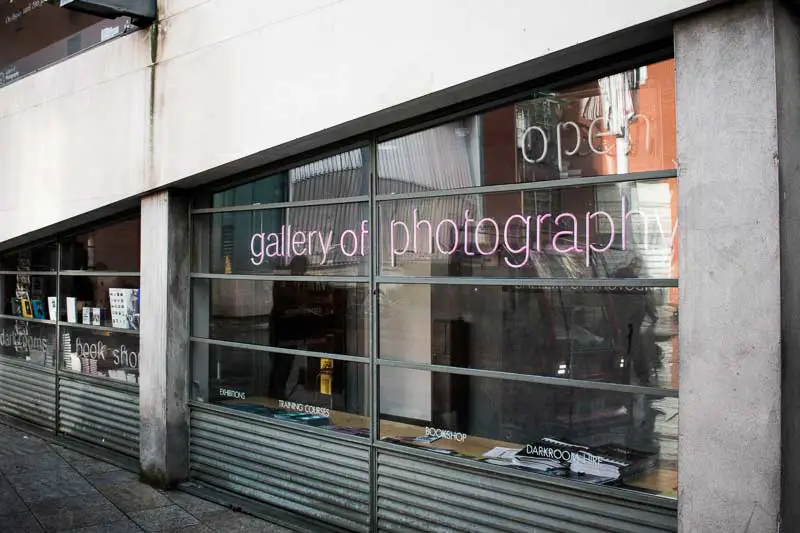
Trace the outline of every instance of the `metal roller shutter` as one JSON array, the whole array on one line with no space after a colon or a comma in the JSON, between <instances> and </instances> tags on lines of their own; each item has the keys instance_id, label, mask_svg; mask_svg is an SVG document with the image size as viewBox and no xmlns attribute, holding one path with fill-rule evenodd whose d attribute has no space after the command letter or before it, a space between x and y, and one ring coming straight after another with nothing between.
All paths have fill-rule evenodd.
<instances>
[{"instance_id":1,"label":"metal roller shutter","mask_svg":"<svg viewBox=\"0 0 800 533\"><path fill-rule=\"evenodd\" d=\"M59 376L59 431L64 435L106 448L130 457L139 458L139 395L135 386L110 381L104 383L77 375L63 376Z\"/></svg>"},{"instance_id":2,"label":"metal roller shutter","mask_svg":"<svg viewBox=\"0 0 800 533\"><path fill-rule=\"evenodd\" d=\"M193 479L244 496L306 516L343 529L355 531L368 531L370 502L369 445L348 440L315 435L311 432L304 432L245 415L222 413L212 407L193 405L191 409L191 470Z\"/></svg>"},{"instance_id":3,"label":"metal roller shutter","mask_svg":"<svg viewBox=\"0 0 800 533\"><path fill-rule=\"evenodd\" d=\"M0 412L53 431L55 430L55 373L53 369L14 362L4 359L0 359Z\"/></svg>"},{"instance_id":4,"label":"metal roller shutter","mask_svg":"<svg viewBox=\"0 0 800 533\"><path fill-rule=\"evenodd\" d=\"M675 532L677 528L677 512L674 502L665 501L663 506L631 502L610 496L517 477L500 476L478 469L432 461L425 458L380 450L378 456L378 526L380 531L426 532L505 533L548 532L597 533L601 532L636 533Z\"/></svg>"}]
</instances>

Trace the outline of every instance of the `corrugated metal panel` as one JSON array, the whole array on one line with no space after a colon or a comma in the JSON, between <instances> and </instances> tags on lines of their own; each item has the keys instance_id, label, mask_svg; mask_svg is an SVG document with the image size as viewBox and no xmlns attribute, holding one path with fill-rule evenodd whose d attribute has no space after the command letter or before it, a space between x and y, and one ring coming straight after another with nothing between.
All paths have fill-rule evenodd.
<instances>
[{"instance_id":1,"label":"corrugated metal panel","mask_svg":"<svg viewBox=\"0 0 800 533\"><path fill-rule=\"evenodd\" d=\"M113 384L105 385L92 381L82 380L78 377L63 377L59 378L59 429L62 434L133 457L139 457L139 394L128 388Z\"/></svg>"},{"instance_id":2,"label":"corrugated metal panel","mask_svg":"<svg viewBox=\"0 0 800 533\"><path fill-rule=\"evenodd\" d=\"M222 414L194 406L191 410L191 471L193 479L349 530L369 531L369 445L331 438L322 438L309 433L281 427L232 414Z\"/></svg>"},{"instance_id":3,"label":"corrugated metal panel","mask_svg":"<svg viewBox=\"0 0 800 533\"><path fill-rule=\"evenodd\" d=\"M677 512L672 508L645 505L581 491L514 477L503 477L482 471L379 450L378 458L378 525L380 531L492 533L506 532L527 533L532 531L543 532L595 533L601 532L638 533L673 532L677 530Z\"/></svg>"},{"instance_id":4,"label":"corrugated metal panel","mask_svg":"<svg viewBox=\"0 0 800 533\"><path fill-rule=\"evenodd\" d=\"M55 374L52 369L0 360L0 412L51 430L55 430Z\"/></svg>"}]
</instances>

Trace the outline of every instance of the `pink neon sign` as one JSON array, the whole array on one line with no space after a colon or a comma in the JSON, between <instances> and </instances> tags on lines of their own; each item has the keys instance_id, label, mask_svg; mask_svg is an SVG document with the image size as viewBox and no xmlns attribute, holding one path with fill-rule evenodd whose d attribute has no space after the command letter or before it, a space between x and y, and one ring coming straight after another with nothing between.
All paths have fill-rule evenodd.
<instances>
[{"instance_id":1,"label":"pink neon sign","mask_svg":"<svg viewBox=\"0 0 800 533\"><path fill-rule=\"evenodd\" d=\"M625 198L621 198L619 228L608 211L589 211L579 214L566 212L558 214L549 213L537 215L512 214L501 224L496 219L487 217L475 220L466 209L461 219L443 218L437 222L420 217L418 209L413 208L411 223L395 220L389 221L388 250L393 263L398 256L417 253L440 254L445 256L462 253L468 256L490 256L502 249L508 252L503 261L511 268L520 268L529 263L532 254L548 249L561 254L584 254L587 267L592 253L603 253L609 250L619 233L622 250L626 250L629 242L629 224L634 216L639 217L644 229L645 250L649 245L649 229L654 226L661 237L666 240L666 232L658 214L648 214L641 210L628 210ZM369 239L369 225L367 220L361 220L359 230L345 230L336 238L333 230L298 230L289 225L283 225L280 232L256 232L250 238L251 264L260 266L267 258L317 255L321 255L320 265L326 264L333 250L339 248L345 257L365 256ZM606 242L592 242L592 224L600 220L605 221L608 229L603 235ZM668 242L673 243L678 226L675 220ZM542 234L549 225L558 229L552 236Z\"/></svg>"}]
</instances>

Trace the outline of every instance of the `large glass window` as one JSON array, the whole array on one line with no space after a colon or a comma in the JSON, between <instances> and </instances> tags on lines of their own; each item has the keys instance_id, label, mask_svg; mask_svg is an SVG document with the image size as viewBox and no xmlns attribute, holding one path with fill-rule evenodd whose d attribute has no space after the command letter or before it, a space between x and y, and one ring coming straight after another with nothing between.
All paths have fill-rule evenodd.
<instances>
[{"instance_id":1,"label":"large glass window","mask_svg":"<svg viewBox=\"0 0 800 533\"><path fill-rule=\"evenodd\" d=\"M369 436L373 443L488 464L498 469L604 485L672 498L677 497L678 353L678 230L674 61L667 60L571 87L536 91L514 103L406 135L371 139L371 145L198 197L193 214L193 399L283 420ZM330 419L313 419L324 406Z\"/></svg>"},{"instance_id":2,"label":"large glass window","mask_svg":"<svg viewBox=\"0 0 800 533\"><path fill-rule=\"evenodd\" d=\"M0 254L0 356L70 372L138 384L139 360L139 298L140 218L134 217L106 224L101 224L89 230L62 236L56 241L25 247Z\"/></svg>"},{"instance_id":3,"label":"large glass window","mask_svg":"<svg viewBox=\"0 0 800 533\"><path fill-rule=\"evenodd\" d=\"M57 334L57 270L58 247L56 243L46 243L38 245L30 246L0 254L0 345L0 356L51 368L55 366L57 346L56 340Z\"/></svg>"},{"instance_id":4,"label":"large glass window","mask_svg":"<svg viewBox=\"0 0 800 533\"><path fill-rule=\"evenodd\" d=\"M369 436L369 267L371 244L368 200L370 149L360 147L197 198L193 216L192 315L193 398L254 414L356 436Z\"/></svg>"},{"instance_id":5,"label":"large glass window","mask_svg":"<svg viewBox=\"0 0 800 533\"><path fill-rule=\"evenodd\" d=\"M131 22L130 17L120 17L113 20L106 19L93 15L60 8L58 0L11 0L0 2L0 87L72 55L115 37L137 29Z\"/></svg>"},{"instance_id":6,"label":"large glass window","mask_svg":"<svg viewBox=\"0 0 800 533\"><path fill-rule=\"evenodd\" d=\"M96 227L86 231L65 236L61 240L61 249L59 309L59 336L62 370L137 384L139 372L140 279L140 219L136 217Z\"/></svg>"}]
</instances>

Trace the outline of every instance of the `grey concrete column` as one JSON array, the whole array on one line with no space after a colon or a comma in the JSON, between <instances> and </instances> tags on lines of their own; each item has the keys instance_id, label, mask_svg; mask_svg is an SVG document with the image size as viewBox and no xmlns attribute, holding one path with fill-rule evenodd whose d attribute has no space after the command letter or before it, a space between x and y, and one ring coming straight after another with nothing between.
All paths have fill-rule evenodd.
<instances>
[{"instance_id":1,"label":"grey concrete column","mask_svg":"<svg viewBox=\"0 0 800 533\"><path fill-rule=\"evenodd\" d=\"M783 9L782 4L777 7L775 25L778 108L779 161L781 213L781 278L782 326L781 345L783 354L782 363L782 427L783 431L782 448L782 525L785 532L800 531L800 432L800 17Z\"/></svg>"},{"instance_id":2,"label":"grey concrete column","mask_svg":"<svg viewBox=\"0 0 800 533\"><path fill-rule=\"evenodd\" d=\"M677 23L675 29L678 125L680 255L680 361L679 520L681 532L773 532L779 529L782 494L782 321L787 310L782 306L782 253L788 250L782 240L781 197L789 160L799 156L787 153L780 126L783 106L792 103L791 118L797 117L797 71L784 80L782 58L794 45L792 67L796 68L798 50L796 33L779 42L776 26L788 28L793 24L776 0L753 0L729 4Z\"/></svg>"},{"instance_id":3,"label":"grey concrete column","mask_svg":"<svg viewBox=\"0 0 800 533\"><path fill-rule=\"evenodd\" d=\"M187 200L174 192L164 191L142 198L141 209L141 292L140 433L140 455L142 478L153 485L166 488L185 479L188 474L188 409L187 404L189 380L189 221Z\"/></svg>"}]
</instances>

